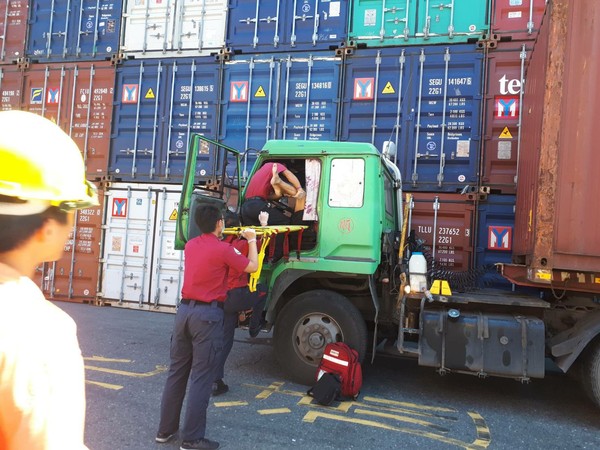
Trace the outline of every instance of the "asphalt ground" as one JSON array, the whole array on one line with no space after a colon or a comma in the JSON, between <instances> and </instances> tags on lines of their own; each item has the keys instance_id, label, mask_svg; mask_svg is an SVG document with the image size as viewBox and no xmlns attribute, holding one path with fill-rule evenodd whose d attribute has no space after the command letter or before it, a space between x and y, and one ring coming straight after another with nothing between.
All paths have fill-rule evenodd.
<instances>
[{"instance_id":1,"label":"asphalt ground","mask_svg":"<svg viewBox=\"0 0 600 450\"><path fill-rule=\"evenodd\" d=\"M600 411L587 398L575 380L552 370L545 378L525 385L513 380L496 378L482 379L467 375L452 374L441 377L431 368L419 367L414 360L377 356L374 363L368 361L363 364L364 384L358 401L337 403L330 407L316 406L306 394L307 387L289 382L276 362L270 334L262 333L255 339L250 338L247 331L238 329L234 346L227 363L225 380L231 389L228 393L211 399L208 414L207 438L219 441L224 449L565 449L600 449ZM160 400L168 363L168 346L174 316L170 314L57 302L77 323L80 343L85 360L87 404L86 443L91 450L150 449L172 450L179 448L179 439L163 444L155 444Z\"/></svg>"}]
</instances>

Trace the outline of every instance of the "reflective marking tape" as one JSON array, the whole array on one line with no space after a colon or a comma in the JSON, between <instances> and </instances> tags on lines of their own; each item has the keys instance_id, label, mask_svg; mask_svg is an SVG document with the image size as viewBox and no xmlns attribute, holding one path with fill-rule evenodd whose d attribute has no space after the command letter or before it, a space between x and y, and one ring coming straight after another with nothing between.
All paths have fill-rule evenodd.
<instances>
[{"instance_id":1,"label":"reflective marking tape","mask_svg":"<svg viewBox=\"0 0 600 450\"><path fill-rule=\"evenodd\" d=\"M336 358L333 357L329 355L324 354L323 357L323 359L327 360L340 365L347 366L349 365L349 362Z\"/></svg>"}]
</instances>

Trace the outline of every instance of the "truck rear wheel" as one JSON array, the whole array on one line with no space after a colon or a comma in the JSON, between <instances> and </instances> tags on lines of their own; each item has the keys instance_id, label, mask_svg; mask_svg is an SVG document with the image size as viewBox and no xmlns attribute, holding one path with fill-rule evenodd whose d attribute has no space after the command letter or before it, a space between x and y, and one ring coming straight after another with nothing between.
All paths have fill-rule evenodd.
<instances>
[{"instance_id":1,"label":"truck rear wheel","mask_svg":"<svg viewBox=\"0 0 600 450\"><path fill-rule=\"evenodd\" d=\"M583 356L581 375L581 382L586 393L595 404L600 408L600 336L598 336L590 343Z\"/></svg>"},{"instance_id":2,"label":"truck rear wheel","mask_svg":"<svg viewBox=\"0 0 600 450\"><path fill-rule=\"evenodd\" d=\"M307 385L314 384L317 367L320 361L327 343L342 341L358 351L361 362L366 352L367 344L367 328L360 312L347 298L337 292L324 290L313 290L301 294L292 299L279 313L275 323L274 336L274 345L277 359L279 363L289 376L296 382Z\"/></svg>"}]
</instances>

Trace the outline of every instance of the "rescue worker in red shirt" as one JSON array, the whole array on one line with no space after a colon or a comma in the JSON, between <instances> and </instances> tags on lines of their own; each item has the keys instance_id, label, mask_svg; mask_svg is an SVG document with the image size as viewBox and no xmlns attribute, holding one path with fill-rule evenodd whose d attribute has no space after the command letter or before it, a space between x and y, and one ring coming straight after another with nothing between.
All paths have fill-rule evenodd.
<instances>
[{"instance_id":1,"label":"rescue worker in red shirt","mask_svg":"<svg viewBox=\"0 0 600 450\"><path fill-rule=\"evenodd\" d=\"M176 313L170 351L170 366L161 402L160 419L156 442L163 443L170 441L178 431L182 406L189 377L190 383L185 416L181 433L181 450L214 449L219 448L219 443L205 438L206 424L206 413L221 349L223 344L223 308L228 289L227 284L227 272L232 269L250 274L258 269L256 232L250 228L243 230L241 234L248 241L249 249L247 258L231 245L220 240L225 225L221 210L213 205L205 205L197 208L194 219L203 234L188 241L185 247L184 277L181 303Z\"/></svg>"},{"instance_id":2,"label":"rescue worker in red shirt","mask_svg":"<svg viewBox=\"0 0 600 450\"><path fill-rule=\"evenodd\" d=\"M228 278L228 291L224 307L224 317L223 348L220 354L216 378L212 388L212 395L216 396L229 392L229 386L223 382L225 363L233 346L235 330L237 326L239 312L253 309L249 324L249 333L251 337L256 337L264 324L262 313L265 305L267 292L264 284L258 284L256 292L250 292L248 285L248 273L230 268ZM228 242L244 255L248 253L248 244L246 240L240 239L235 235L229 235L224 238L224 242ZM234 227L239 226L239 219L235 213L228 210L225 214L226 227Z\"/></svg>"},{"instance_id":3,"label":"rescue worker in red shirt","mask_svg":"<svg viewBox=\"0 0 600 450\"><path fill-rule=\"evenodd\" d=\"M275 205L272 201L279 200L282 196L296 198L294 211L304 210L305 194L298 179L284 164L271 162L267 162L255 172L249 182L245 192L245 199L241 209L242 221L244 225L260 225L258 217L261 211L269 212L269 225L289 225L291 218ZM283 180L282 175L287 181Z\"/></svg>"}]
</instances>

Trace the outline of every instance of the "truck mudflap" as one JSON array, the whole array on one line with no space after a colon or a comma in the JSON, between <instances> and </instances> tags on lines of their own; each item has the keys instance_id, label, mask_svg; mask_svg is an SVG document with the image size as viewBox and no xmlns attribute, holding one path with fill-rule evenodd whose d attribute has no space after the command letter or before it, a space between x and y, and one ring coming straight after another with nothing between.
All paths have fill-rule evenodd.
<instances>
[{"instance_id":1,"label":"truck mudflap","mask_svg":"<svg viewBox=\"0 0 600 450\"><path fill-rule=\"evenodd\" d=\"M545 363L545 329L543 321L535 317L469 312L462 313L451 309L424 310L422 317L422 333L419 339L419 365L439 368L441 373L448 371L471 373L484 377L490 375L515 378L525 381L531 378L543 378Z\"/></svg>"}]
</instances>

